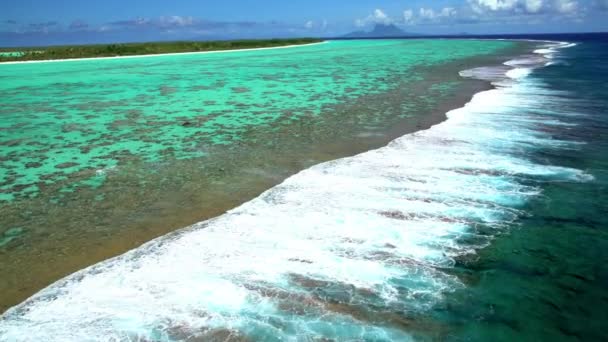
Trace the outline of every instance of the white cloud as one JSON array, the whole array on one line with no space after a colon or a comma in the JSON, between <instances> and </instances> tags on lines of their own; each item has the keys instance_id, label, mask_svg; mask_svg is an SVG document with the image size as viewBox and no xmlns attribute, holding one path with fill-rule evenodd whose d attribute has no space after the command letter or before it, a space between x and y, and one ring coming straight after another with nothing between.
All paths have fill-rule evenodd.
<instances>
[{"instance_id":1,"label":"white cloud","mask_svg":"<svg viewBox=\"0 0 608 342\"><path fill-rule=\"evenodd\" d=\"M419 14L420 18L428 20L435 20L443 18L448 18L456 15L456 10L450 7L446 7L438 11L431 9L420 8Z\"/></svg>"},{"instance_id":2,"label":"white cloud","mask_svg":"<svg viewBox=\"0 0 608 342\"><path fill-rule=\"evenodd\" d=\"M527 12L532 13L536 13L540 11L543 6L543 0L529 0L525 2L525 7Z\"/></svg>"},{"instance_id":3,"label":"white cloud","mask_svg":"<svg viewBox=\"0 0 608 342\"><path fill-rule=\"evenodd\" d=\"M559 13L568 14L574 14L578 9L578 3L577 1L569 0L555 0L555 8Z\"/></svg>"},{"instance_id":4,"label":"white cloud","mask_svg":"<svg viewBox=\"0 0 608 342\"><path fill-rule=\"evenodd\" d=\"M161 26L174 26L181 27L190 26L194 24L195 24L195 20L193 17L189 16L177 16L173 15L175 16L164 16L160 17L160 22Z\"/></svg>"},{"instance_id":5,"label":"white cloud","mask_svg":"<svg viewBox=\"0 0 608 342\"><path fill-rule=\"evenodd\" d=\"M369 24L383 24L387 25L393 23L393 19L388 16L383 10L379 9L375 9L372 14L371 14L365 18L355 20L355 25L359 27L365 26Z\"/></svg>"},{"instance_id":6,"label":"white cloud","mask_svg":"<svg viewBox=\"0 0 608 342\"><path fill-rule=\"evenodd\" d=\"M413 9L408 9L403 12L403 23L409 25L413 25L419 23L432 23L430 22L438 23L447 19L456 17L457 13L458 13L456 9L451 7L447 7L437 10L430 8L423 8L418 9L417 14Z\"/></svg>"},{"instance_id":7,"label":"white cloud","mask_svg":"<svg viewBox=\"0 0 608 342\"><path fill-rule=\"evenodd\" d=\"M414 19L414 12L410 9L403 11L403 19L406 24L408 24L413 23Z\"/></svg>"},{"instance_id":8,"label":"white cloud","mask_svg":"<svg viewBox=\"0 0 608 342\"><path fill-rule=\"evenodd\" d=\"M434 10L432 9L420 8L419 12L419 16L424 19L434 19L435 15Z\"/></svg>"},{"instance_id":9,"label":"white cloud","mask_svg":"<svg viewBox=\"0 0 608 342\"><path fill-rule=\"evenodd\" d=\"M457 15L457 13L456 9L450 7L446 7L444 8L443 8L440 15L443 17L452 17Z\"/></svg>"},{"instance_id":10,"label":"white cloud","mask_svg":"<svg viewBox=\"0 0 608 342\"><path fill-rule=\"evenodd\" d=\"M324 32L327 30L328 26L328 20L324 19L320 21L309 20L304 23L303 27L307 30L321 31Z\"/></svg>"},{"instance_id":11,"label":"white cloud","mask_svg":"<svg viewBox=\"0 0 608 342\"><path fill-rule=\"evenodd\" d=\"M468 3L472 11L477 14L509 14L513 15L526 14L549 14L553 13L570 14L575 14L579 9L578 0L468 0Z\"/></svg>"},{"instance_id":12,"label":"white cloud","mask_svg":"<svg viewBox=\"0 0 608 342\"><path fill-rule=\"evenodd\" d=\"M135 25L146 25L152 22L151 21L151 20L147 18L143 18L139 17L141 18L137 18L133 21Z\"/></svg>"},{"instance_id":13,"label":"white cloud","mask_svg":"<svg viewBox=\"0 0 608 342\"><path fill-rule=\"evenodd\" d=\"M570 21L583 20L590 7L580 5L581 1L575 0L468 0L459 7L432 7L406 8L402 13L401 18L395 20L380 9L376 9L373 13L364 18L356 20L355 24L360 28L375 23L406 25L443 25L484 23L516 25L521 24L540 24L548 20L553 21L566 20ZM600 10L608 9L608 0L592 0L591 7Z\"/></svg>"},{"instance_id":14,"label":"white cloud","mask_svg":"<svg viewBox=\"0 0 608 342\"><path fill-rule=\"evenodd\" d=\"M470 4L473 11L479 14L489 11L510 11L514 9L521 0L469 0L469 4Z\"/></svg>"},{"instance_id":15,"label":"white cloud","mask_svg":"<svg viewBox=\"0 0 608 342\"><path fill-rule=\"evenodd\" d=\"M379 23L388 24L392 22L392 21L382 10L378 9L376 9L373 14L374 22Z\"/></svg>"}]
</instances>

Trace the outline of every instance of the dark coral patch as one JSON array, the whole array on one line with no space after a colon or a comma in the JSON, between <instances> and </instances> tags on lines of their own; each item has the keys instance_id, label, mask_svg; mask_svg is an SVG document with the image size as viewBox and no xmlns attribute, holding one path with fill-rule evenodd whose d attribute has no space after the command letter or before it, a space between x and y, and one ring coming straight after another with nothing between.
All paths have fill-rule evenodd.
<instances>
[{"instance_id":1,"label":"dark coral patch","mask_svg":"<svg viewBox=\"0 0 608 342\"><path fill-rule=\"evenodd\" d=\"M65 162L67 163L62 163L55 166L56 168L61 169L70 168L76 166L80 165L79 164L74 162Z\"/></svg>"}]
</instances>

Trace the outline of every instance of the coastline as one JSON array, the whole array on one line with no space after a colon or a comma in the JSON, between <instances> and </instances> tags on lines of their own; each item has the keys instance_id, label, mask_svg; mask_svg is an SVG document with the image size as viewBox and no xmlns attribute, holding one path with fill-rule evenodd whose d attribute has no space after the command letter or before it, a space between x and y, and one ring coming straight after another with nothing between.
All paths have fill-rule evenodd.
<instances>
[{"instance_id":1,"label":"coastline","mask_svg":"<svg viewBox=\"0 0 608 342\"><path fill-rule=\"evenodd\" d=\"M236 52L257 51L279 49L302 47L324 44L330 42L326 40L326 41L311 43L280 46L245 49L229 49L225 50L203 51L156 54L135 55L123 56L96 57L61 59L43 60L21 61L14 61L0 62L0 65L21 64L49 63L54 62L88 61L97 60L122 59L151 57L172 56L207 54L227 53Z\"/></svg>"},{"instance_id":2,"label":"coastline","mask_svg":"<svg viewBox=\"0 0 608 342\"><path fill-rule=\"evenodd\" d=\"M123 236L120 232L115 236L111 237L113 241L110 248L107 244L103 244L98 248L88 249L80 261L71 260L66 269L81 269L91 265L90 260L103 260L125 252L145 243L150 240L150 236L162 236L170 232L190 225L194 223L210 219L239 206L244 203L256 197L262 192L282 182L295 173L312 165L303 164L294 168L294 173L290 171L275 178L263 180L251 187L246 191L233 197L219 194L219 198L225 198L205 208L198 208L188 213L179 213L172 225L168 226L141 225L144 230L141 236L134 237L132 231ZM403 120L401 124L397 125L375 142L349 146L337 144L333 146L327 146L327 151L314 156L317 163L335 159L334 154L339 153L344 156L349 156L382 147L394 139L407 134L427 129L446 120L446 114L451 109L462 107L472 99L475 94L492 88L490 82L474 80L467 80L465 89L458 89L453 97L447 101L440 102L432 112ZM22 291L18 293L7 294L19 302L30 295L31 291ZM509 56L495 56L503 62L511 58L510 53ZM456 70L457 66L451 65L445 68L451 70ZM467 62L472 67L476 62L472 60ZM49 284L41 284L37 291ZM52 272L49 270L38 270L42 272Z\"/></svg>"},{"instance_id":3,"label":"coastline","mask_svg":"<svg viewBox=\"0 0 608 342\"><path fill-rule=\"evenodd\" d=\"M143 254L147 251L157 250L159 254L167 252L170 248L171 244L175 243L186 234L191 234L198 231L201 234L193 234L195 240L201 238L202 231L208 231L205 228L221 221L223 219L219 218L210 220L207 222L200 222L192 226L181 229L162 238L151 241L147 243L138 250ZM69 291L72 284L71 284L69 279L75 278L78 283L78 276L85 276L87 270L94 274L104 272L109 270L112 268L112 264L115 265L132 257L138 259L143 256L136 256L138 255L137 251L130 251L127 254L108 260L101 265L95 265L82 270L71 276L57 282L54 290L63 290L64 285ZM247 210L243 208L236 208L228 213L229 215L238 216L238 211L246 215ZM360 155L372 155L379 152L371 150ZM323 169L321 165L313 167L318 170ZM391 145L398 145L398 142L391 142L387 148ZM34 297L27 301L32 302L39 298ZM451 111L448 115L455 113L457 111ZM264 193L267 194L271 192L270 189ZM183 329L188 329L188 327L184 325ZM300 173L311 172L309 171L303 171ZM177 243L177 247L180 247L179 243ZM166 244L165 248L160 248ZM364 158L358 156L355 158ZM27 306L23 309L29 309ZM478 92L475 96L479 96ZM416 329L415 325L412 329ZM178 326L178 330L182 328ZM15 313L12 310L10 312Z\"/></svg>"},{"instance_id":4,"label":"coastline","mask_svg":"<svg viewBox=\"0 0 608 342\"><path fill-rule=\"evenodd\" d=\"M569 340L605 340L607 331L603 328L607 313L599 303L606 298L606 266L599 260L605 260L608 241L605 236L606 218L602 211L607 199L602 191L607 183L606 139L594 137L605 136L606 122L603 114L607 106L605 91L599 91L593 98L598 102L589 107L586 94L602 84L607 69L595 70L593 66L606 58L605 43L591 40L582 42L554 41L547 42L562 45L535 50L536 54L550 59L532 77L529 88L529 96L522 96L528 101L523 110L540 108L550 115L549 120L557 119L569 127L553 127L551 139L561 141L570 147L542 146L537 151L528 151L531 158L544 164L581 169L589 176L586 182L532 180L530 184L538 187L542 194L525 205L524 209L527 214L517 222L517 226L472 257L464 257L458 261L455 273L466 279L469 286L456 292L450 299L447 314L464 322L451 337L457 340ZM473 321L482 316L492 317L483 323ZM570 113L576 113L576 118L570 117Z\"/></svg>"}]
</instances>

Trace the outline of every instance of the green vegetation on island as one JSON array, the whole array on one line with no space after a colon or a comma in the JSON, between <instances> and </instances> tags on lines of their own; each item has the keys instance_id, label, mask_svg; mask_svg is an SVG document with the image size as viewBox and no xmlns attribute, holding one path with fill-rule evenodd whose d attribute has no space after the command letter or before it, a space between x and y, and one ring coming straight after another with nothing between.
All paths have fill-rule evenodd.
<instances>
[{"instance_id":1,"label":"green vegetation on island","mask_svg":"<svg viewBox=\"0 0 608 342\"><path fill-rule=\"evenodd\" d=\"M67 59L124 56L145 55L175 53L217 51L241 49L263 48L305 44L321 42L321 39L305 38L288 39L248 40L216 41L186 41L164 42L133 43L60 46L21 48L0 48L0 62Z\"/></svg>"}]
</instances>

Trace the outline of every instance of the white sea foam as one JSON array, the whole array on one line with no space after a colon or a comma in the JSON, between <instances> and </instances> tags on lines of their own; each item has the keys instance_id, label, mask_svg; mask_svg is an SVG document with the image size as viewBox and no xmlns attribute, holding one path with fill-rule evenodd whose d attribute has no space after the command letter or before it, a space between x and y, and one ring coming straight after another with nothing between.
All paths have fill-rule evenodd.
<instances>
[{"instance_id":1,"label":"white sea foam","mask_svg":"<svg viewBox=\"0 0 608 342\"><path fill-rule=\"evenodd\" d=\"M536 55L533 55L529 56L524 56L510 60L504 63L505 65L513 67L537 66L548 61L544 57Z\"/></svg>"},{"instance_id":2,"label":"white sea foam","mask_svg":"<svg viewBox=\"0 0 608 342\"><path fill-rule=\"evenodd\" d=\"M562 42L552 42L554 43L549 43L542 47L542 48L534 50L533 52L537 54L542 55L547 59L551 59L555 58L555 54L557 53L559 49L570 48L578 45L576 44L578 43Z\"/></svg>"},{"instance_id":3,"label":"white sea foam","mask_svg":"<svg viewBox=\"0 0 608 342\"><path fill-rule=\"evenodd\" d=\"M511 70L510 70L506 73L507 77L517 80L523 78L527 76L533 71L529 68L515 68Z\"/></svg>"},{"instance_id":4,"label":"white sea foam","mask_svg":"<svg viewBox=\"0 0 608 342\"><path fill-rule=\"evenodd\" d=\"M583 171L531 162L526 152L536 148L557 149L571 146L571 142L555 140L543 128L560 126L568 115L555 100L560 94L529 77L532 68L515 68L506 74L515 81L498 83L498 88L477 94L465 107L448 112L448 120L427 130L404 136L383 148L314 166L293 176L253 200L221 216L154 241L118 257L83 270L48 287L24 303L8 311L0 321L0 341L110 341L130 339L163 340L211 339L242 335L254 340L293 340L324 337L337 339L408 340L408 333L385 325L387 321L431 308L447 292L464 285L455 277L441 270L454 264L454 258L489 244L493 232L504 230L521 214L521 206L531 197L539 194L539 188L520 183L521 179L587 180L588 176Z\"/></svg>"}]
</instances>

